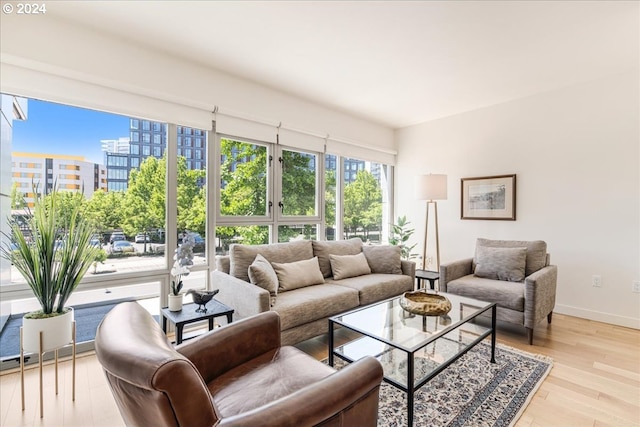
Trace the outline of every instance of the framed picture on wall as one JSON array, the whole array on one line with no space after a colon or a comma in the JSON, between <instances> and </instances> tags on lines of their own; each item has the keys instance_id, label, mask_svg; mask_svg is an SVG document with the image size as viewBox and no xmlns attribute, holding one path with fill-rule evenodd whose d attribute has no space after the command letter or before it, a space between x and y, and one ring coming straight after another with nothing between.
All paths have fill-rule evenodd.
<instances>
[{"instance_id":1,"label":"framed picture on wall","mask_svg":"<svg viewBox=\"0 0 640 427\"><path fill-rule=\"evenodd\" d=\"M494 220L516 220L516 174L504 175L481 177L461 178L461 219Z\"/></svg>"}]
</instances>

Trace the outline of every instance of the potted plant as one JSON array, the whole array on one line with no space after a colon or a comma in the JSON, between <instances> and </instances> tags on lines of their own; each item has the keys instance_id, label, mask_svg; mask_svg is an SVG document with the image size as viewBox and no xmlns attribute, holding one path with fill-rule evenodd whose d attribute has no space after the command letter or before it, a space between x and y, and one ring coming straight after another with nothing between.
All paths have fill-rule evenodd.
<instances>
[{"instance_id":1,"label":"potted plant","mask_svg":"<svg viewBox=\"0 0 640 427\"><path fill-rule=\"evenodd\" d=\"M40 348L39 342L40 332L43 331L43 352L61 347L70 343L72 339L72 323L74 319L73 309L66 306L67 301L79 284L85 274L96 258L96 253L100 249L93 247L90 243L94 230L89 221L81 215L81 193L70 195L79 199L73 200L70 208L63 209L62 199L64 195L55 189L47 196L40 195L35 185L33 191L35 195L33 210L27 209L26 219L9 217L10 234L3 233L9 243L0 248L0 255L10 261L24 278L40 304L42 309L23 315L23 348L25 352L37 352Z\"/></svg>"},{"instance_id":2,"label":"potted plant","mask_svg":"<svg viewBox=\"0 0 640 427\"><path fill-rule=\"evenodd\" d=\"M195 244L195 240L192 234L186 234L183 238L182 243L179 247L175 249L174 258L174 264L171 270L171 274L173 277L171 284L171 291L168 297L168 306L170 311L178 311L182 310L183 300L183 294L180 292L183 286L182 278L190 273L190 268L193 264L193 248Z\"/></svg>"},{"instance_id":3,"label":"potted plant","mask_svg":"<svg viewBox=\"0 0 640 427\"><path fill-rule=\"evenodd\" d=\"M410 223L405 216L402 216L397 219L397 224L392 224L391 235L388 242L392 245L399 246L401 251L401 259L408 260L415 258L415 254L411 253L416 244L409 246L407 243L415 230L408 227Z\"/></svg>"}]
</instances>

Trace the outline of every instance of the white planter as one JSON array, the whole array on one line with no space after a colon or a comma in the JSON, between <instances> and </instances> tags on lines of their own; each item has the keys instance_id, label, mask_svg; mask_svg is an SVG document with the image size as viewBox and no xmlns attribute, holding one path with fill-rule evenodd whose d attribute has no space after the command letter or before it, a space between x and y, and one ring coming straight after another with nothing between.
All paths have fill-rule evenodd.
<instances>
[{"instance_id":1,"label":"white planter","mask_svg":"<svg viewBox=\"0 0 640 427\"><path fill-rule=\"evenodd\" d=\"M181 294L177 295L169 294L168 297L168 305L169 311L180 311L182 310L183 302L183 295Z\"/></svg>"},{"instance_id":2,"label":"white planter","mask_svg":"<svg viewBox=\"0 0 640 427\"><path fill-rule=\"evenodd\" d=\"M58 316L42 319L30 319L23 316L23 349L25 353L38 353L40 348L40 331L43 331L43 352L50 351L72 343L72 323L74 319L74 309L69 307L67 312Z\"/></svg>"}]
</instances>

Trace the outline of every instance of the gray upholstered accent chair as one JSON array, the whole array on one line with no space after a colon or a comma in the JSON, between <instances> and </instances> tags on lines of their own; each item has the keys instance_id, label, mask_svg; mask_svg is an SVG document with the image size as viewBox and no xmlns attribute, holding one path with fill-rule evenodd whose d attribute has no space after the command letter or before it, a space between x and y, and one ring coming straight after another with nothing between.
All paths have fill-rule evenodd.
<instances>
[{"instance_id":1,"label":"gray upholstered accent chair","mask_svg":"<svg viewBox=\"0 0 640 427\"><path fill-rule=\"evenodd\" d=\"M475 257L440 265L440 291L497 303L497 319L521 325L527 329L529 344L533 344L533 334L534 326L545 318L550 324L555 303L557 275L557 266L551 265L546 243L541 241L492 240L480 238L476 243Z\"/></svg>"}]
</instances>

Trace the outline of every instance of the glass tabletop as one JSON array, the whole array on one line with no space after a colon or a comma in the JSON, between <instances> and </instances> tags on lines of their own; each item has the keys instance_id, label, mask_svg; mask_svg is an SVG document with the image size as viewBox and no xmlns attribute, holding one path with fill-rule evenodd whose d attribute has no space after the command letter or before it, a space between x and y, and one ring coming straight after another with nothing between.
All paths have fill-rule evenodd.
<instances>
[{"instance_id":1,"label":"glass tabletop","mask_svg":"<svg viewBox=\"0 0 640 427\"><path fill-rule=\"evenodd\" d=\"M345 326L361 334L359 338L333 349L334 353L351 361L357 360L368 355L377 358L382 364L385 378L403 389L409 388L409 378L413 376L414 387L419 387L441 369L489 334L491 330L491 309L495 304L451 294L440 293L448 298L453 306L450 312L441 316L425 316L413 314L406 311L399 305L399 298L395 298L345 313L331 318L334 323ZM487 321L472 321L476 317L486 317Z\"/></svg>"},{"instance_id":2,"label":"glass tabletop","mask_svg":"<svg viewBox=\"0 0 640 427\"><path fill-rule=\"evenodd\" d=\"M345 313L331 318L334 322L403 350L411 352L454 330L459 329L464 322L464 330L472 334L480 334L488 329L473 323L465 324L469 319L484 311L490 316L490 311L486 311L494 304L488 302L446 293L440 293L450 300L452 308L446 315L438 316L425 316L413 314L406 311L399 305L399 298L395 298Z\"/></svg>"}]
</instances>

